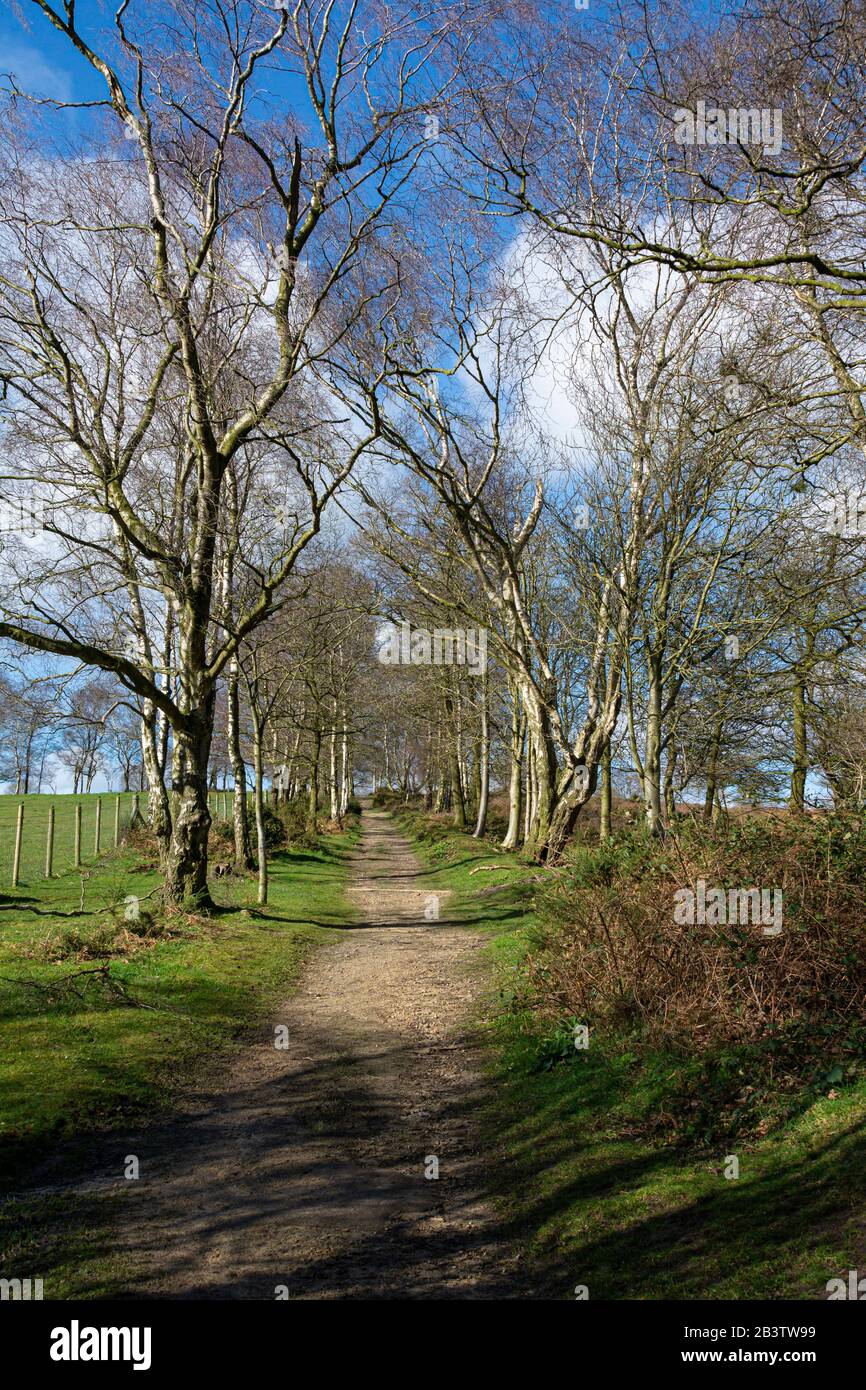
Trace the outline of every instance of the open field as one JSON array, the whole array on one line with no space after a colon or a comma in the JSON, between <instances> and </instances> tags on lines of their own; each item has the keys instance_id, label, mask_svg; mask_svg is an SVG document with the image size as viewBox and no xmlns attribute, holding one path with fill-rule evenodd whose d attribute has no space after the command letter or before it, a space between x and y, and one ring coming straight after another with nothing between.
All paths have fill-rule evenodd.
<instances>
[{"instance_id":1,"label":"open field","mask_svg":"<svg viewBox=\"0 0 866 1390\"><path fill-rule=\"evenodd\" d=\"M46 857L50 809L54 808L54 826L52 876L62 876L75 872L76 808L80 806L80 862L84 869L115 846L115 828L121 841L129 827L136 800L142 817L147 815L147 793L123 793L59 794L0 795L0 890L12 889L16 828L20 806L24 806L19 879L20 889L31 888L46 879ZM214 820L231 813L233 792L210 792L209 802ZM69 878L67 885L69 896L78 900L79 886L77 876L75 883ZM97 850L97 806L99 810L99 837Z\"/></svg>"}]
</instances>

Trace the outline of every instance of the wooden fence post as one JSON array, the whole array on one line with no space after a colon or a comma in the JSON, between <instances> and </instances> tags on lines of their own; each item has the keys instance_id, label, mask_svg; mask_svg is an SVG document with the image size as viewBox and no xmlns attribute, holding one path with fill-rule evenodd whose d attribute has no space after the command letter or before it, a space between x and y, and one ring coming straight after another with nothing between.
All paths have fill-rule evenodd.
<instances>
[{"instance_id":1,"label":"wooden fence post","mask_svg":"<svg viewBox=\"0 0 866 1390\"><path fill-rule=\"evenodd\" d=\"M45 877L49 879L52 877L55 827L55 807L53 803L49 806L48 819L45 862Z\"/></svg>"},{"instance_id":2,"label":"wooden fence post","mask_svg":"<svg viewBox=\"0 0 866 1390\"><path fill-rule=\"evenodd\" d=\"M18 809L16 831L16 835L13 865L12 886L17 887L19 882L20 862L24 815L24 803L21 802Z\"/></svg>"},{"instance_id":3,"label":"wooden fence post","mask_svg":"<svg viewBox=\"0 0 866 1390\"><path fill-rule=\"evenodd\" d=\"M100 851L101 827L101 798L97 798L95 812L95 838L94 842L95 848L95 855L98 855Z\"/></svg>"},{"instance_id":4,"label":"wooden fence post","mask_svg":"<svg viewBox=\"0 0 866 1390\"><path fill-rule=\"evenodd\" d=\"M117 848L119 844L120 834L120 823L121 797L117 795L115 803L114 832L114 847Z\"/></svg>"}]
</instances>

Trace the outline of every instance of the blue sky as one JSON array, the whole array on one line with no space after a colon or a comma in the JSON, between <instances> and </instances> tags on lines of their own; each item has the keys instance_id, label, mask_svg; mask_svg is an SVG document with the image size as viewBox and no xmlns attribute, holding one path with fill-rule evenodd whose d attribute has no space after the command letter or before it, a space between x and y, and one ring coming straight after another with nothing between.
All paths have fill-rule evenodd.
<instances>
[{"instance_id":1,"label":"blue sky","mask_svg":"<svg viewBox=\"0 0 866 1390\"><path fill-rule=\"evenodd\" d=\"M76 54L64 36L59 34L31 0L4 0L0 12L0 68L4 73L15 72L19 87L39 96L49 96L64 100L91 100L100 98L104 92L88 64ZM87 30L89 20L106 16L103 7L92 0L85 0L78 8L82 28Z\"/></svg>"},{"instance_id":2,"label":"blue sky","mask_svg":"<svg viewBox=\"0 0 866 1390\"><path fill-rule=\"evenodd\" d=\"M64 101L101 101L106 99L105 84L64 35L57 30L33 0L0 0L0 85L8 90L8 73L14 73L19 89L37 97L50 97ZM76 28L86 40L92 42L95 50L110 57L116 36L114 22L117 0L78 0L76 7ZM285 73L273 74L269 84L273 93L291 94L294 105L305 104L305 88ZM147 0L130 0L125 19L130 35L140 34L147 11ZM85 129L94 112L70 112L66 116L68 135ZM54 0L55 7L62 12L62 0ZM96 119L103 119L103 113L96 112Z\"/></svg>"},{"instance_id":3,"label":"blue sky","mask_svg":"<svg viewBox=\"0 0 866 1390\"><path fill-rule=\"evenodd\" d=\"M105 99L104 83L84 59L80 58L63 35L58 33L32 0L0 0L0 74L14 73L18 86L36 96L48 96L64 101L90 101ZM116 0L77 0L77 19L80 30L86 37L95 36L99 29L112 33ZM588 25L605 13L605 0L590 0L587 9L573 12L574 23ZM68 134L73 136L76 130L84 130L92 117L86 112L70 112L65 118ZM133 30L146 12L147 0L131 0L130 14ZM564 410L564 397L548 382L551 400L557 400ZM706 17L720 8L715 2L699 7ZM274 90L285 89L285 76L274 81ZM557 4L572 9L573 0L556 0ZM564 432L574 429L569 411ZM3 87L9 85L0 78ZM808 791L814 795L814 785Z\"/></svg>"}]
</instances>

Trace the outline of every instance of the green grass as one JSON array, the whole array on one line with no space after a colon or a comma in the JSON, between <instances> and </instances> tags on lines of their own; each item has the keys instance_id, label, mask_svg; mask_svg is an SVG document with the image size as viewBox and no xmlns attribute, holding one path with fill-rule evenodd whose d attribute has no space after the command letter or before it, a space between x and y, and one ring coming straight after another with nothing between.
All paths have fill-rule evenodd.
<instances>
[{"instance_id":1,"label":"green grass","mask_svg":"<svg viewBox=\"0 0 866 1390\"><path fill-rule=\"evenodd\" d=\"M0 1204L0 1273L2 1277L43 1279L43 1298L52 1300L117 1298L128 1288L128 1273L125 1262L119 1254L116 1229L123 1216L122 1196L100 1192L86 1195L68 1193L11 1200Z\"/></svg>"},{"instance_id":2,"label":"green grass","mask_svg":"<svg viewBox=\"0 0 866 1390\"><path fill-rule=\"evenodd\" d=\"M532 904L535 871L511 856L407 812L397 815L427 863L426 886L451 893L442 915L487 933L498 988L486 1022L492 1054L491 1094L484 1120L496 1196L506 1228L524 1246L541 1293L563 1299L585 1284L592 1299L821 1298L828 1278L864 1265L866 1182L866 1087L840 1085L835 1097L817 1097L791 1120L760 1141L731 1146L741 1162L738 1181L724 1178L725 1155L682 1151L647 1139L640 1124L664 1099L677 1059L634 1055L595 1044L586 1053L557 1055L556 1038L528 1007L520 963L537 929ZM90 913L84 920L35 915L5 902L0 954L0 1034L4 1051L0 1095L0 1160L22 1188L29 1168L61 1137L104 1131L171 1104L173 1082L215 1070L289 987L309 950L351 920L343 894L349 836L334 836L315 852L278 856L272 863L272 900L264 915L251 910L254 884L216 888L239 909L206 921L183 921L180 934L112 964L112 973L145 1009L125 1007L95 984L79 999L48 999L22 981L49 985L90 962L47 962L44 950L66 930L96 931L129 892L144 896L157 881L129 852L106 860L88 883ZM120 1199L85 1194L28 1198L0 1206L0 1274L45 1277L47 1297L109 1297L125 1286L112 1229ZM37 905L51 913L66 891L60 881L39 886ZM493 864L512 866L507 872L471 872Z\"/></svg>"},{"instance_id":3,"label":"green grass","mask_svg":"<svg viewBox=\"0 0 866 1390\"><path fill-rule=\"evenodd\" d=\"M446 914L488 932L499 992L486 1025L493 1056L492 1095L485 1123L495 1162L495 1192L508 1228L522 1242L546 1296L571 1299L577 1285L587 1285L591 1299L822 1298L827 1280L866 1263L866 1084L839 1085L834 1096L808 1097L799 1113L765 1138L709 1154L675 1148L646 1138L644 1122L668 1093L671 1081L689 1076L685 1059L625 1052L594 1040L587 1052L561 1046L567 1023L554 1036L528 1006L519 964L536 930L532 899L533 870L471 874L477 864L520 862L408 811L397 816L427 862L431 889L453 890ZM725 1160L730 1152L739 1158L740 1178L725 1178Z\"/></svg>"},{"instance_id":4,"label":"green grass","mask_svg":"<svg viewBox=\"0 0 866 1390\"><path fill-rule=\"evenodd\" d=\"M0 884L5 889L11 887L18 808L24 806L20 867L20 885L25 887L39 883L45 879L46 845L50 806L55 808L53 870L55 875L61 875L74 866L75 806L81 804L81 861L86 866L96 858L96 807L101 804L100 851L104 853L113 847L117 794L73 796L67 795L28 794L24 797L0 795ZM133 793L119 794L121 835L129 823L132 807ZM142 810L146 810L145 801L141 798Z\"/></svg>"},{"instance_id":5,"label":"green grass","mask_svg":"<svg viewBox=\"0 0 866 1390\"><path fill-rule=\"evenodd\" d=\"M342 890L357 829L342 834L323 838L318 849L278 853L270 862L270 902L264 910L255 908L255 879L215 881L214 894L228 910L210 918L168 917L156 926L168 931L153 944L132 942L132 954L110 957L111 986L94 976L69 977L105 962L80 952L56 960L49 957L101 936L107 940L125 928L123 899L132 893L145 900L159 879L130 849L107 857L88 879L87 914L70 918L56 914L68 891L60 878L2 903L0 939L0 1163L7 1192L26 1189L35 1168L62 1140L71 1152L89 1140L169 1108L176 1084L204 1078L224 1066L227 1052L244 1041L268 1011L292 986L309 951L353 920ZM37 1197L0 1206L0 1275L51 1274L45 1297L103 1297L123 1286L123 1274L111 1236L112 1202L102 1197Z\"/></svg>"}]
</instances>

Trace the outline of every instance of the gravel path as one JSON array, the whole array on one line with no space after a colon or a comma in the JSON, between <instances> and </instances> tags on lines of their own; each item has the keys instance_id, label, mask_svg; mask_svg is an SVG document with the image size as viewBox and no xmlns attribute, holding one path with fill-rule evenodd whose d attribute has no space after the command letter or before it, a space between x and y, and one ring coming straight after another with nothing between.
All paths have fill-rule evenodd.
<instances>
[{"instance_id":1,"label":"gravel path","mask_svg":"<svg viewBox=\"0 0 866 1390\"><path fill-rule=\"evenodd\" d=\"M360 916L359 925L313 955L300 984L258 1043L241 1052L219 1090L197 1098L168 1124L145 1131L139 1139L141 1178L127 1186L125 1236L138 1276L132 1295L178 1298L485 1298L521 1296L519 1266L482 1194L493 1156L479 1151L475 1128L483 1085L478 1047L469 1024L485 982L477 933L447 923L447 903L429 893L418 859L384 811L364 811L362 840L354 856L351 896ZM288 1029L286 1049L273 1045L277 1024Z\"/></svg>"}]
</instances>

